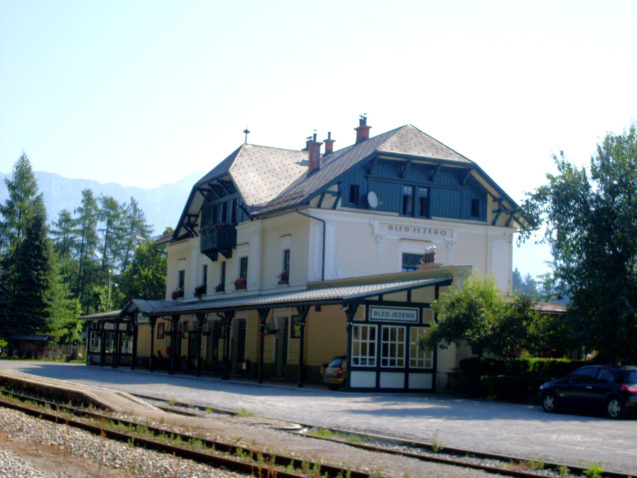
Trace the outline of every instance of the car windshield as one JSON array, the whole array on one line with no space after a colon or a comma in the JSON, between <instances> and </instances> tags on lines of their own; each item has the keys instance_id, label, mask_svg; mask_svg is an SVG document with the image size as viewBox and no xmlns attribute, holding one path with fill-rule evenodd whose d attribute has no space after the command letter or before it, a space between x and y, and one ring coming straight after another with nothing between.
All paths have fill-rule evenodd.
<instances>
[{"instance_id":1,"label":"car windshield","mask_svg":"<svg viewBox=\"0 0 637 478\"><path fill-rule=\"evenodd\" d=\"M342 364L344 359L341 356L340 358L336 358L331 361L328 365L329 369L330 368L340 367Z\"/></svg>"}]
</instances>

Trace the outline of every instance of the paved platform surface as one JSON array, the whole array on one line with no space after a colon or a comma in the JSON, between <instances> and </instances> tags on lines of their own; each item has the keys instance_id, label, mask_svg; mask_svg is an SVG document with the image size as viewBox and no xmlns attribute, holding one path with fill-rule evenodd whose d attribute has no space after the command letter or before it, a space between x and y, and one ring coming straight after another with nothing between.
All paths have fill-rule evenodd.
<instances>
[{"instance_id":1,"label":"paved platform surface","mask_svg":"<svg viewBox=\"0 0 637 478\"><path fill-rule=\"evenodd\" d=\"M31 374L93 385L209 407L238 411L242 409L262 416L316 426L331 427L421 441L435 440L443 446L505 454L537 460L552 461L577 465L589 462L602 464L606 470L637 474L637 418L615 421L599 417L564 414L550 415L543 412L539 406L522 405L464 399L427 394L360 393L334 392L318 387L299 388L281 384L258 384L247 381L223 381L217 378L170 375L164 372L132 371L128 368L90 367L80 364L0 360L0 369L11 369Z\"/></svg>"}]
</instances>

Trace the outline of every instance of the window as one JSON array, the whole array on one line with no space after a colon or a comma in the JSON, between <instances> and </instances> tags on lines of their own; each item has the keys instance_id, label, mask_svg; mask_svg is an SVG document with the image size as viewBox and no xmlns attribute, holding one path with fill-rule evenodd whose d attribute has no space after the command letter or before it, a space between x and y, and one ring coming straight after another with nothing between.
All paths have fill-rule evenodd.
<instances>
[{"instance_id":1,"label":"window","mask_svg":"<svg viewBox=\"0 0 637 478\"><path fill-rule=\"evenodd\" d=\"M413 216L414 212L414 203L413 199L414 193L414 188L411 186L403 186L402 201L402 215L409 216Z\"/></svg>"},{"instance_id":2,"label":"window","mask_svg":"<svg viewBox=\"0 0 637 478\"><path fill-rule=\"evenodd\" d=\"M232 222L233 224L237 224L237 199L233 199L232 202Z\"/></svg>"},{"instance_id":3,"label":"window","mask_svg":"<svg viewBox=\"0 0 637 478\"><path fill-rule=\"evenodd\" d=\"M353 325L352 330L352 366L371 367L376 367L376 335L377 325L361 325Z\"/></svg>"},{"instance_id":4,"label":"window","mask_svg":"<svg viewBox=\"0 0 637 478\"><path fill-rule=\"evenodd\" d=\"M412 327L410 330L410 349L409 356L410 354L409 368L426 368L428 369L433 367L433 351L429 349L423 351L419 344L426 334L427 328L423 327Z\"/></svg>"},{"instance_id":5,"label":"window","mask_svg":"<svg viewBox=\"0 0 637 478\"><path fill-rule=\"evenodd\" d=\"M207 286L208 278L208 265L206 264L205 263L202 267L202 285Z\"/></svg>"},{"instance_id":6,"label":"window","mask_svg":"<svg viewBox=\"0 0 637 478\"><path fill-rule=\"evenodd\" d=\"M418 216L421 217L426 217L426 218L430 217L430 207L429 188L418 188Z\"/></svg>"},{"instance_id":7,"label":"window","mask_svg":"<svg viewBox=\"0 0 637 478\"><path fill-rule=\"evenodd\" d=\"M101 342L101 338L100 334L95 331L93 331L91 335L91 338L89 347L89 351L92 352L100 352Z\"/></svg>"},{"instance_id":8,"label":"window","mask_svg":"<svg viewBox=\"0 0 637 478\"><path fill-rule=\"evenodd\" d=\"M110 331L105 333L105 352L106 354L110 354L114 353L115 349L115 332Z\"/></svg>"},{"instance_id":9,"label":"window","mask_svg":"<svg viewBox=\"0 0 637 478\"><path fill-rule=\"evenodd\" d=\"M223 223L227 223L228 219L227 209L227 204L228 203L224 202L220 204L221 210L221 222Z\"/></svg>"},{"instance_id":10,"label":"window","mask_svg":"<svg viewBox=\"0 0 637 478\"><path fill-rule=\"evenodd\" d=\"M178 288L184 289L185 281L185 270L179 270L178 273Z\"/></svg>"},{"instance_id":11,"label":"window","mask_svg":"<svg viewBox=\"0 0 637 478\"><path fill-rule=\"evenodd\" d=\"M242 257L240 258L239 269L239 278L243 279L245 282L247 279L248 261L248 257Z\"/></svg>"},{"instance_id":12,"label":"window","mask_svg":"<svg viewBox=\"0 0 637 478\"><path fill-rule=\"evenodd\" d=\"M349 202L353 204L358 205L359 203L359 186L357 185L350 185L349 194Z\"/></svg>"},{"instance_id":13,"label":"window","mask_svg":"<svg viewBox=\"0 0 637 478\"><path fill-rule=\"evenodd\" d=\"M423 254L407 253L402 253L402 272L409 271L413 271L417 270L420 264L423 257Z\"/></svg>"},{"instance_id":14,"label":"window","mask_svg":"<svg viewBox=\"0 0 637 478\"><path fill-rule=\"evenodd\" d=\"M218 206L218 205L213 205L212 208L212 223L217 225L219 217Z\"/></svg>"},{"instance_id":15,"label":"window","mask_svg":"<svg viewBox=\"0 0 637 478\"><path fill-rule=\"evenodd\" d=\"M382 326L381 347L381 366L384 367L401 368L405 366L405 340L406 328L403 326Z\"/></svg>"},{"instance_id":16,"label":"window","mask_svg":"<svg viewBox=\"0 0 637 478\"><path fill-rule=\"evenodd\" d=\"M132 354L133 344L133 339L132 334L122 333L121 338L121 343L120 345L121 349L120 349L122 354Z\"/></svg>"},{"instance_id":17,"label":"window","mask_svg":"<svg viewBox=\"0 0 637 478\"><path fill-rule=\"evenodd\" d=\"M474 218L479 218L480 216L480 200L475 198L471 200L471 217Z\"/></svg>"},{"instance_id":18,"label":"window","mask_svg":"<svg viewBox=\"0 0 637 478\"><path fill-rule=\"evenodd\" d=\"M220 292L225 290L226 275L226 263L224 260L222 263L221 261L220 272L220 276L219 283L217 287L217 292Z\"/></svg>"},{"instance_id":19,"label":"window","mask_svg":"<svg viewBox=\"0 0 637 478\"><path fill-rule=\"evenodd\" d=\"M290 249L284 249L283 252L282 270L278 277L279 277L279 284L289 284L290 266Z\"/></svg>"}]
</instances>

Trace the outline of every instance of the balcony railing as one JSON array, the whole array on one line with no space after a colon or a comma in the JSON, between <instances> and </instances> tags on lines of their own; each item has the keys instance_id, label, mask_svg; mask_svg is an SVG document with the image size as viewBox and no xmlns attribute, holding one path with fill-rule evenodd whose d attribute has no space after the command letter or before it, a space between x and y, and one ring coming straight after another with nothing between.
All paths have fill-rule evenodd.
<instances>
[{"instance_id":1,"label":"balcony railing","mask_svg":"<svg viewBox=\"0 0 637 478\"><path fill-rule=\"evenodd\" d=\"M236 247L237 239L237 235L236 226L229 224L216 224L214 225L204 226L200 232L200 251L214 261L216 261L219 253L229 259L232 255L232 250Z\"/></svg>"}]
</instances>

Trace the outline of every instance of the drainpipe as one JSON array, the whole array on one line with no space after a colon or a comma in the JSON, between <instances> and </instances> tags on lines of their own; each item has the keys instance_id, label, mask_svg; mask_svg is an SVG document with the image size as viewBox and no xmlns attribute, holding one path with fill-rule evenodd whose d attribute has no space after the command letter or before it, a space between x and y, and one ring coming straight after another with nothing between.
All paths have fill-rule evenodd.
<instances>
[{"instance_id":1,"label":"drainpipe","mask_svg":"<svg viewBox=\"0 0 637 478\"><path fill-rule=\"evenodd\" d=\"M322 223L322 254L321 277L321 281L325 281L325 259L326 237L326 221L320 218L300 211L296 208L295 212L301 215L318 221Z\"/></svg>"}]
</instances>

